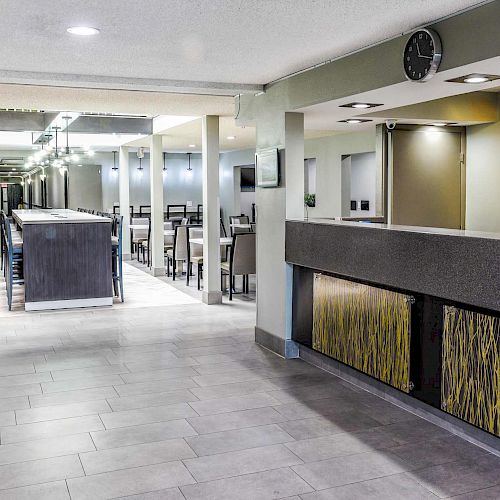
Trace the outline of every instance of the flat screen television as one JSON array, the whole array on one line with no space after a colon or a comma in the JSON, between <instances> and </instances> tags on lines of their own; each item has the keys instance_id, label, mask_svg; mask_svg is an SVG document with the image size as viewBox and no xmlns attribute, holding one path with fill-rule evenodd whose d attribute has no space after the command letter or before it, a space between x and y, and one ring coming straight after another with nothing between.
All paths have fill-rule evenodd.
<instances>
[{"instance_id":1,"label":"flat screen television","mask_svg":"<svg viewBox=\"0 0 500 500\"><path fill-rule=\"evenodd\" d=\"M240 181L241 191L249 191L247 192L255 191L255 167L240 167Z\"/></svg>"},{"instance_id":2,"label":"flat screen television","mask_svg":"<svg viewBox=\"0 0 500 500\"><path fill-rule=\"evenodd\" d=\"M256 153L256 165L257 187L275 187L279 186L280 179L279 162L279 152L277 148L270 148L272 149L261 150Z\"/></svg>"}]
</instances>

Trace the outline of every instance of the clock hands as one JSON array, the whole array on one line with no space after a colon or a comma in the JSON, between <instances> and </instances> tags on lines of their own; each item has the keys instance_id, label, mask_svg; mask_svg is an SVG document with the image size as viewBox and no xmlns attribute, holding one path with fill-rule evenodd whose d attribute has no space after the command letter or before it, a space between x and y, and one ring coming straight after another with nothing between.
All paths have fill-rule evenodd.
<instances>
[{"instance_id":1,"label":"clock hands","mask_svg":"<svg viewBox=\"0 0 500 500\"><path fill-rule=\"evenodd\" d=\"M430 56L423 55L421 54L418 42L416 42L417 54L418 57L421 58L432 59L432 57Z\"/></svg>"}]
</instances>

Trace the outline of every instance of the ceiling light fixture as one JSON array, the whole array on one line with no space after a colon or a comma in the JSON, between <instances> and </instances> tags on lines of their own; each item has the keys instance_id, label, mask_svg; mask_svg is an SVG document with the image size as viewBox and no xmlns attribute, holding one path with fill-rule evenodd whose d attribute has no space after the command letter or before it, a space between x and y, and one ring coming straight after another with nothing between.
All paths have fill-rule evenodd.
<instances>
[{"instance_id":1,"label":"ceiling light fixture","mask_svg":"<svg viewBox=\"0 0 500 500\"><path fill-rule=\"evenodd\" d=\"M188 147L190 148L194 148L197 146L194 144L189 144Z\"/></svg>"},{"instance_id":2,"label":"ceiling light fixture","mask_svg":"<svg viewBox=\"0 0 500 500\"><path fill-rule=\"evenodd\" d=\"M166 172L167 171L166 160L166 152L163 152L163 172Z\"/></svg>"},{"instance_id":3,"label":"ceiling light fixture","mask_svg":"<svg viewBox=\"0 0 500 500\"><path fill-rule=\"evenodd\" d=\"M139 157L139 165L137 169L138 169L138 171L142 173L143 169L142 164L142 157Z\"/></svg>"},{"instance_id":4,"label":"ceiling light fixture","mask_svg":"<svg viewBox=\"0 0 500 500\"><path fill-rule=\"evenodd\" d=\"M459 77L452 79L446 80L446 82L457 83L474 84L478 84L485 83L500 79L500 75L485 74L477 73L470 74Z\"/></svg>"},{"instance_id":5,"label":"ceiling light fixture","mask_svg":"<svg viewBox=\"0 0 500 500\"><path fill-rule=\"evenodd\" d=\"M488 77L484 76L478 76L473 76L467 77L464 79L464 83L473 84L485 83L485 82L489 81Z\"/></svg>"},{"instance_id":6,"label":"ceiling light fixture","mask_svg":"<svg viewBox=\"0 0 500 500\"><path fill-rule=\"evenodd\" d=\"M192 171L191 164L191 157L192 153L188 152L190 153L187 153L188 159L188 166L187 171Z\"/></svg>"},{"instance_id":7,"label":"ceiling light fixture","mask_svg":"<svg viewBox=\"0 0 500 500\"><path fill-rule=\"evenodd\" d=\"M116 157L117 151L113 151L113 165L112 170L116 172L118 169L118 167L116 161Z\"/></svg>"},{"instance_id":8,"label":"ceiling light fixture","mask_svg":"<svg viewBox=\"0 0 500 500\"><path fill-rule=\"evenodd\" d=\"M227 136L227 140L235 140L236 138L236 136Z\"/></svg>"},{"instance_id":9,"label":"ceiling light fixture","mask_svg":"<svg viewBox=\"0 0 500 500\"><path fill-rule=\"evenodd\" d=\"M96 28L92 27L82 26L75 26L67 28L67 32L73 35L80 36L92 36L96 35L100 33L100 30Z\"/></svg>"},{"instance_id":10,"label":"ceiling light fixture","mask_svg":"<svg viewBox=\"0 0 500 500\"><path fill-rule=\"evenodd\" d=\"M432 126L439 127L443 127L447 125L447 123L437 122L433 123L431 123Z\"/></svg>"},{"instance_id":11,"label":"ceiling light fixture","mask_svg":"<svg viewBox=\"0 0 500 500\"><path fill-rule=\"evenodd\" d=\"M381 106L384 104L380 104L361 102L353 102L345 104L338 106L341 107L359 109L366 109Z\"/></svg>"},{"instance_id":12,"label":"ceiling light fixture","mask_svg":"<svg viewBox=\"0 0 500 500\"><path fill-rule=\"evenodd\" d=\"M342 123L353 124L359 124L363 123L370 122L373 120L362 119L353 118L349 119L341 120L338 122Z\"/></svg>"}]
</instances>

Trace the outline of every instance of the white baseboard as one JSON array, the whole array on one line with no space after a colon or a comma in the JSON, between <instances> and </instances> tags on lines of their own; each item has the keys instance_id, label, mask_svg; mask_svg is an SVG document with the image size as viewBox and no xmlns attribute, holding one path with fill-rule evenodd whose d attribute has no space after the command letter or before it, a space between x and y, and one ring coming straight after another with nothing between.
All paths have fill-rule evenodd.
<instances>
[{"instance_id":1,"label":"white baseboard","mask_svg":"<svg viewBox=\"0 0 500 500\"><path fill-rule=\"evenodd\" d=\"M104 297L102 298L77 299L50 301L28 302L25 303L25 311L31 311L50 310L57 309L80 308L88 307L109 306L113 304L113 297Z\"/></svg>"}]
</instances>

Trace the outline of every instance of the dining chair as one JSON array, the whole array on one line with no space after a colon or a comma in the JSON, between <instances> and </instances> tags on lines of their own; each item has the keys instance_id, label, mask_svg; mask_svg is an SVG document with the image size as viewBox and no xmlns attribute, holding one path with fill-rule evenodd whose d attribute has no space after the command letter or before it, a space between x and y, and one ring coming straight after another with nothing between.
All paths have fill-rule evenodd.
<instances>
[{"instance_id":1,"label":"dining chair","mask_svg":"<svg viewBox=\"0 0 500 500\"><path fill-rule=\"evenodd\" d=\"M188 249L189 253L188 262L188 267L186 281L186 285L189 286L190 276L192 273L192 267L194 263L197 267L197 287L199 291L201 287L201 280L203 265L203 245L195 244L188 242ZM203 231L202 227L190 227L188 231L188 236L189 240L196 238L203 238Z\"/></svg>"},{"instance_id":2,"label":"dining chair","mask_svg":"<svg viewBox=\"0 0 500 500\"><path fill-rule=\"evenodd\" d=\"M187 245L188 238L187 233L188 229L187 225L179 225L175 227L174 242L173 247L166 252L167 262L167 276L170 276L170 266L172 266L172 277L174 281L176 278L177 264L181 262L181 267L186 260L187 262L188 254L188 243ZM182 266L181 268L181 275L182 273Z\"/></svg>"},{"instance_id":3,"label":"dining chair","mask_svg":"<svg viewBox=\"0 0 500 500\"><path fill-rule=\"evenodd\" d=\"M255 233L250 233L238 233L233 235L229 261L227 262L221 262L221 282L225 276L229 276L229 300L232 300L235 276L243 275L243 285L242 289L243 293L248 293L249 289L249 275L256 274L256 237Z\"/></svg>"},{"instance_id":4,"label":"dining chair","mask_svg":"<svg viewBox=\"0 0 500 500\"><path fill-rule=\"evenodd\" d=\"M5 233L6 246L5 267L4 271L5 275L6 287L9 311L12 310L12 293L14 285L20 285L24 284L23 271L23 246L22 239L19 233L14 230L14 236L10 221L3 211L2 218L2 229Z\"/></svg>"},{"instance_id":5,"label":"dining chair","mask_svg":"<svg viewBox=\"0 0 500 500\"><path fill-rule=\"evenodd\" d=\"M142 243L143 257L143 263L145 259L144 254L146 251L147 257L147 266L151 268L151 230L149 230L148 235L148 239ZM164 254L169 249L173 248L174 236L164 234ZM165 221L164 224L164 231L173 229L173 225L171 221Z\"/></svg>"},{"instance_id":6,"label":"dining chair","mask_svg":"<svg viewBox=\"0 0 500 500\"><path fill-rule=\"evenodd\" d=\"M133 256L134 250L137 249L137 258L139 261L140 255L140 250L142 242L147 240L150 229L136 229L132 228L131 248L131 252ZM131 225L142 225L150 227L150 218L131 218Z\"/></svg>"},{"instance_id":7,"label":"dining chair","mask_svg":"<svg viewBox=\"0 0 500 500\"><path fill-rule=\"evenodd\" d=\"M234 227L233 224L242 224L249 225L250 223L249 217L245 215L241 215L239 216L231 216L229 217L230 223L231 237L235 234L247 233L252 232L251 228L248 228Z\"/></svg>"},{"instance_id":8,"label":"dining chair","mask_svg":"<svg viewBox=\"0 0 500 500\"><path fill-rule=\"evenodd\" d=\"M112 224L112 279L115 296L120 296L122 302L124 302L123 283L123 240L122 236L123 222L123 216L114 217Z\"/></svg>"}]
</instances>

